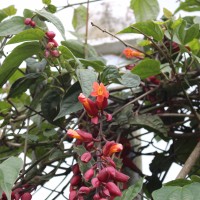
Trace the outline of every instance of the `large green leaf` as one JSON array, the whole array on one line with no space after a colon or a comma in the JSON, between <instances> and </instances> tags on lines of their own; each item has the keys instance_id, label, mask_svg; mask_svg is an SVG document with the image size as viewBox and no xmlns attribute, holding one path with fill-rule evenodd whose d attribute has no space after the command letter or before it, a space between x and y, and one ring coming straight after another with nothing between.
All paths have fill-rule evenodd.
<instances>
[{"instance_id":1,"label":"large green leaf","mask_svg":"<svg viewBox=\"0 0 200 200\"><path fill-rule=\"evenodd\" d=\"M24 19L25 18L21 17L15 16L17 17L13 17L10 19L6 20L1 23L0 24L0 36L4 36L11 35L19 33L25 29L26 25L24 23Z\"/></svg>"},{"instance_id":2,"label":"large green leaf","mask_svg":"<svg viewBox=\"0 0 200 200\"><path fill-rule=\"evenodd\" d=\"M124 73L121 77L122 78L117 79L121 82L120 83L127 87L132 87L130 88L138 87L140 83L140 81L141 81L139 76L135 74L133 74L129 72L128 73Z\"/></svg>"},{"instance_id":3,"label":"large green leaf","mask_svg":"<svg viewBox=\"0 0 200 200\"><path fill-rule=\"evenodd\" d=\"M140 178L134 185L130 186L127 190L123 191L123 192L121 197L116 197L115 200L126 200L130 199L131 200L135 198L141 190L142 188L143 182L143 178Z\"/></svg>"},{"instance_id":4,"label":"large green leaf","mask_svg":"<svg viewBox=\"0 0 200 200\"><path fill-rule=\"evenodd\" d=\"M200 10L200 5L199 1L195 0L184 0L186 1L182 1L181 0L180 5L175 11L175 13L176 13L181 10L189 12L198 11Z\"/></svg>"},{"instance_id":5,"label":"large green leaf","mask_svg":"<svg viewBox=\"0 0 200 200\"><path fill-rule=\"evenodd\" d=\"M34 29L28 29L23 31L19 33L9 40L7 44L10 44L22 42L36 40L40 40L44 37L45 33L41 30L36 28Z\"/></svg>"},{"instance_id":6,"label":"large green leaf","mask_svg":"<svg viewBox=\"0 0 200 200\"><path fill-rule=\"evenodd\" d=\"M1 10L0 11L0 22L4 19L9 16L15 15L17 10L16 9L14 6L15 5L11 5Z\"/></svg>"},{"instance_id":7,"label":"large green leaf","mask_svg":"<svg viewBox=\"0 0 200 200\"><path fill-rule=\"evenodd\" d=\"M145 35L153 37L154 40L161 41L163 39L164 35L164 33L159 24L157 24L152 21L147 21L145 22L140 22L133 24L130 26L126 28L119 32L118 33L118 34L125 33L130 33L145 34Z\"/></svg>"},{"instance_id":8,"label":"large green leaf","mask_svg":"<svg viewBox=\"0 0 200 200\"><path fill-rule=\"evenodd\" d=\"M81 92L81 88L79 82L76 82L75 84L71 86L64 96L61 101L60 107L60 111L54 120L56 120L60 118L73 112L77 112L78 110L82 109L82 105L79 103L78 98L78 97Z\"/></svg>"},{"instance_id":9,"label":"large green leaf","mask_svg":"<svg viewBox=\"0 0 200 200\"><path fill-rule=\"evenodd\" d=\"M156 60L150 59L147 59L143 60L130 71L134 74L137 74L142 79L148 78L148 77L156 75L160 73L160 62Z\"/></svg>"},{"instance_id":10,"label":"large green leaf","mask_svg":"<svg viewBox=\"0 0 200 200\"><path fill-rule=\"evenodd\" d=\"M59 31L65 40L65 29L62 23L59 18L58 18L54 15L51 13L46 11L46 10L43 9L41 10L36 11L37 14L45 18L53 24L55 25L55 26Z\"/></svg>"},{"instance_id":11,"label":"large green leaf","mask_svg":"<svg viewBox=\"0 0 200 200\"><path fill-rule=\"evenodd\" d=\"M164 125L163 121L156 115L152 115L148 114L149 115L143 114L142 115L134 116L136 117L129 118L129 124L134 125L139 127L144 128L155 133L159 134L160 137L164 139L167 134L167 129Z\"/></svg>"},{"instance_id":12,"label":"large green leaf","mask_svg":"<svg viewBox=\"0 0 200 200\"><path fill-rule=\"evenodd\" d=\"M200 183L193 183L186 185L182 187L176 186L165 186L158 190L154 191L152 195L154 200L189 200L199 200L200 198L200 194L199 190L200 186Z\"/></svg>"},{"instance_id":13,"label":"large green leaf","mask_svg":"<svg viewBox=\"0 0 200 200\"><path fill-rule=\"evenodd\" d=\"M2 87L4 83L8 80L17 69L22 62L29 57L36 54L40 51L40 46L38 42L27 42L18 46L7 56L2 65L0 69L0 87Z\"/></svg>"},{"instance_id":14,"label":"large green leaf","mask_svg":"<svg viewBox=\"0 0 200 200\"><path fill-rule=\"evenodd\" d=\"M23 164L23 162L20 158L14 157L10 157L2 163L0 165L0 190L5 192L7 196L8 200L11 200L11 191L14 184L18 176Z\"/></svg>"},{"instance_id":15,"label":"large green leaf","mask_svg":"<svg viewBox=\"0 0 200 200\"><path fill-rule=\"evenodd\" d=\"M199 32L199 24L194 24L188 28L186 30L186 25L187 25L185 20L181 20L181 23L175 28L175 32L178 39L179 39L180 43L184 45L188 43L194 39L194 38L198 36Z\"/></svg>"},{"instance_id":16,"label":"large green leaf","mask_svg":"<svg viewBox=\"0 0 200 200\"><path fill-rule=\"evenodd\" d=\"M83 92L85 96L89 96L92 90L93 83L96 82L97 82L97 73L92 70L88 69L77 69L76 72L77 76L81 86L82 90L82 92Z\"/></svg>"},{"instance_id":17,"label":"large green leaf","mask_svg":"<svg viewBox=\"0 0 200 200\"><path fill-rule=\"evenodd\" d=\"M29 74L28 74L24 77L20 78L14 82L10 89L8 96L9 97L15 97L20 95L24 92L32 85L38 81L38 79L41 81L45 79L45 73L31 73Z\"/></svg>"},{"instance_id":18,"label":"large green leaf","mask_svg":"<svg viewBox=\"0 0 200 200\"><path fill-rule=\"evenodd\" d=\"M159 5L157 1L158 0L131 0L130 8L131 7L133 9L135 17L137 22L140 22L148 20L155 20L157 17L159 13Z\"/></svg>"}]
</instances>

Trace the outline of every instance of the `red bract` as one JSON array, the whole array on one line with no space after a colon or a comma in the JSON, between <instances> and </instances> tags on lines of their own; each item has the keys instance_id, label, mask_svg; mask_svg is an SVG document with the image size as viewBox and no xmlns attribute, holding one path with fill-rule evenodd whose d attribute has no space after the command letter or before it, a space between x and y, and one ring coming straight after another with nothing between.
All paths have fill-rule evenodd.
<instances>
[{"instance_id":1,"label":"red bract","mask_svg":"<svg viewBox=\"0 0 200 200\"><path fill-rule=\"evenodd\" d=\"M91 168L90 169L86 171L83 177L84 177L85 181L89 181L94 175L94 170L95 169Z\"/></svg>"},{"instance_id":2,"label":"red bract","mask_svg":"<svg viewBox=\"0 0 200 200\"><path fill-rule=\"evenodd\" d=\"M81 159L82 162L87 163L91 160L92 156L90 152L84 152L86 153L82 154Z\"/></svg>"},{"instance_id":3,"label":"red bract","mask_svg":"<svg viewBox=\"0 0 200 200\"><path fill-rule=\"evenodd\" d=\"M73 191L70 191L69 198L69 200L76 200L77 198L76 199L77 195L77 193L74 189Z\"/></svg>"},{"instance_id":4,"label":"red bract","mask_svg":"<svg viewBox=\"0 0 200 200\"><path fill-rule=\"evenodd\" d=\"M81 93L78 98L78 99L83 106L90 117L94 117L98 116L98 111L97 106L93 101L88 98L87 98Z\"/></svg>"},{"instance_id":5,"label":"red bract","mask_svg":"<svg viewBox=\"0 0 200 200\"><path fill-rule=\"evenodd\" d=\"M110 141L106 142L106 143L103 148L103 155L106 156L110 156L114 153L119 152L123 150L123 148L122 144L118 143L116 143L113 141Z\"/></svg>"},{"instance_id":6,"label":"red bract","mask_svg":"<svg viewBox=\"0 0 200 200\"><path fill-rule=\"evenodd\" d=\"M113 196L121 196L122 194L122 193L119 188L116 184L112 182L108 182L107 184L106 182L106 187L109 191L109 193Z\"/></svg>"}]
</instances>

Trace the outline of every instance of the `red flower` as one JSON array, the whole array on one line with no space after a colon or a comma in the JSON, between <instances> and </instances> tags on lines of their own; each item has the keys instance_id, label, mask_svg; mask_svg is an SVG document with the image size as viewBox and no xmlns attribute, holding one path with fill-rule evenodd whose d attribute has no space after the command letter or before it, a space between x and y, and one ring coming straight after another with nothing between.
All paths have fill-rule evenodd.
<instances>
[{"instance_id":1,"label":"red flower","mask_svg":"<svg viewBox=\"0 0 200 200\"><path fill-rule=\"evenodd\" d=\"M98 99L96 99L98 103L99 101L99 103L104 101L104 98L108 99L109 95L109 93L106 88L103 84L104 83L97 84L99 83L95 82L93 84L93 91L91 92L91 96L93 96L97 98Z\"/></svg>"},{"instance_id":2,"label":"red flower","mask_svg":"<svg viewBox=\"0 0 200 200\"><path fill-rule=\"evenodd\" d=\"M78 139L84 142L90 142L94 139L93 138L91 134L81 130L74 131L76 130L69 129L67 132L67 134L69 137Z\"/></svg>"},{"instance_id":3,"label":"red flower","mask_svg":"<svg viewBox=\"0 0 200 200\"><path fill-rule=\"evenodd\" d=\"M81 93L78 98L80 102L81 104L82 102L82 104L90 117L93 117L91 118L98 116L98 111L97 106L93 101L88 98L87 98Z\"/></svg>"},{"instance_id":4,"label":"red flower","mask_svg":"<svg viewBox=\"0 0 200 200\"><path fill-rule=\"evenodd\" d=\"M106 142L106 143L103 148L103 155L106 156L110 156L114 153L119 152L123 150L123 148L122 144L118 143L116 143L113 141L110 141Z\"/></svg>"},{"instance_id":5,"label":"red flower","mask_svg":"<svg viewBox=\"0 0 200 200\"><path fill-rule=\"evenodd\" d=\"M134 50L130 48L125 48L123 52L123 53L126 57L127 58L134 58L135 57L140 58L144 58L144 54L138 51Z\"/></svg>"},{"instance_id":6,"label":"red flower","mask_svg":"<svg viewBox=\"0 0 200 200\"><path fill-rule=\"evenodd\" d=\"M85 195L89 194L91 190L89 187L88 187L83 186L79 189L78 194Z\"/></svg>"}]
</instances>

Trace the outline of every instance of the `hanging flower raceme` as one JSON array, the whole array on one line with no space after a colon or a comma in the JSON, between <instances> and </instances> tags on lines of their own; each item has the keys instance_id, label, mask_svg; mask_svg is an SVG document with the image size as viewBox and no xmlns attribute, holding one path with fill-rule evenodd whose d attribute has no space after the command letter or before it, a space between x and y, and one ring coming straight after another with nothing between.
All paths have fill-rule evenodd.
<instances>
[{"instance_id":1,"label":"hanging flower raceme","mask_svg":"<svg viewBox=\"0 0 200 200\"><path fill-rule=\"evenodd\" d=\"M143 53L136 50L134 50L130 48L125 48L123 52L123 54L127 57L125 58L130 58L128 59L133 58L138 58L143 59L145 55Z\"/></svg>"}]
</instances>

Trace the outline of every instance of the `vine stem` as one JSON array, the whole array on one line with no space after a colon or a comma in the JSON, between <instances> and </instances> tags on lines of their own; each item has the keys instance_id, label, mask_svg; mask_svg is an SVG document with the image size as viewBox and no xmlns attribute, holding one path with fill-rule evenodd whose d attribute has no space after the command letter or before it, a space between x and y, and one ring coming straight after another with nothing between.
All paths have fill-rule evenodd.
<instances>
[{"instance_id":1,"label":"vine stem","mask_svg":"<svg viewBox=\"0 0 200 200\"><path fill-rule=\"evenodd\" d=\"M154 92L159 88L157 87L155 88L150 90L136 98L126 104L118 109L114 112L113 111L112 116L116 115L116 114L122 110L129 105L135 102L148 95L149 94L153 93Z\"/></svg>"},{"instance_id":2,"label":"vine stem","mask_svg":"<svg viewBox=\"0 0 200 200\"><path fill-rule=\"evenodd\" d=\"M182 177L182 179L186 177L188 175L192 168L195 164L198 159L199 159L200 155L200 141L199 141L188 158L185 163L183 167L177 176L176 179L181 179Z\"/></svg>"}]
</instances>

